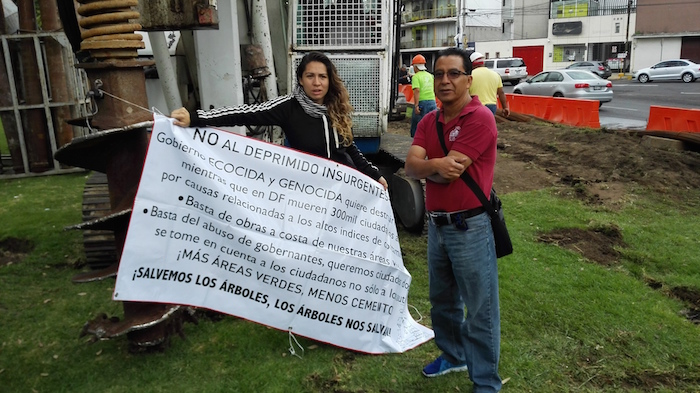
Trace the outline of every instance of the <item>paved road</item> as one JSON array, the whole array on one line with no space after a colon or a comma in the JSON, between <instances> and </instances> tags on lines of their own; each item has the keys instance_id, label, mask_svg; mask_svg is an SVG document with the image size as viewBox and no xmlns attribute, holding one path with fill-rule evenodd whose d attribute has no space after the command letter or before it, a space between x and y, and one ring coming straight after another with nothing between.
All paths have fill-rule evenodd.
<instances>
[{"instance_id":1,"label":"paved road","mask_svg":"<svg viewBox=\"0 0 700 393\"><path fill-rule=\"evenodd\" d=\"M684 83L680 81L664 81L642 84L634 80L618 79L611 79L613 84L614 98L611 102L604 104L599 111L601 127L621 129L645 129L651 105L695 109L700 109L700 80L690 83ZM513 86L504 86L504 92L509 93L513 91Z\"/></svg>"}]
</instances>

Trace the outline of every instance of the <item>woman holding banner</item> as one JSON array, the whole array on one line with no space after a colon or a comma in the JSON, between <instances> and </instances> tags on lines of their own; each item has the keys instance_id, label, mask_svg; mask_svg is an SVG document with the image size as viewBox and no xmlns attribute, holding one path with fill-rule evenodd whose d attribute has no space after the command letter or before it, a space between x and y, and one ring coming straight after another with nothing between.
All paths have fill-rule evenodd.
<instances>
[{"instance_id":1,"label":"woman holding banner","mask_svg":"<svg viewBox=\"0 0 700 393\"><path fill-rule=\"evenodd\" d=\"M184 107L171 112L171 117L175 119L174 124L183 127L265 125L275 125L282 127L290 147L320 157L324 157L359 170L382 184L387 190L388 184L376 166L372 165L359 150L353 141L351 113L352 109L348 93L333 64L327 56L319 52L310 52L303 57L296 71L297 85L292 94L283 96L259 104L217 108L207 111L200 109L191 114Z\"/></svg>"}]
</instances>

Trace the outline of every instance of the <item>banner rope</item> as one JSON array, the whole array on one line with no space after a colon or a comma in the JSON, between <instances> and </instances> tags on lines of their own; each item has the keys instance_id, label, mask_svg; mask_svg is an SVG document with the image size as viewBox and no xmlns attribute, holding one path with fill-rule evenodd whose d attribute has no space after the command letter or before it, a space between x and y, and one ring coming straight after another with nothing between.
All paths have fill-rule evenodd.
<instances>
[{"instance_id":1,"label":"banner rope","mask_svg":"<svg viewBox=\"0 0 700 393\"><path fill-rule=\"evenodd\" d=\"M419 316L420 317L416 320L414 321L419 322L424 318L420 312L416 307L411 304L407 304L414 309Z\"/></svg>"},{"instance_id":2,"label":"banner rope","mask_svg":"<svg viewBox=\"0 0 700 393\"><path fill-rule=\"evenodd\" d=\"M289 327L290 330L288 331L289 345L290 345L288 349L291 355L295 356L301 359L303 359L304 352L304 348L298 341L294 335L291 331L292 327ZM301 355L299 355L295 349L294 344L296 344L301 350Z\"/></svg>"},{"instance_id":3,"label":"banner rope","mask_svg":"<svg viewBox=\"0 0 700 393\"><path fill-rule=\"evenodd\" d=\"M117 100L127 103L147 112L155 114L156 112L154 111L122 98L105 91L101 89L98 89L99 92L111 97Z\"/></svg>"},{"instance_id":4,"label":"banner rope","mask_svg":"<svg viewBox=\"0 0 700 393\"><path fill-rule=\"evenodd\" d=\"M137 108L152 114L157 114L166 117L170 118L170 116L162 113L158 108L154 106L150 109L146 108L135 103L122 98L108 92L100 88L97 88L96 91L101 94L103 94L133 106ZM94 103L94 111L90 115L91 118L96 115L99 110L99 106L95 103L93 98L92 102ZM96 131L91 126L90 122L86 121L87 128L90 130L90 133L95 133Z\"/></svg>"}]
</instances>

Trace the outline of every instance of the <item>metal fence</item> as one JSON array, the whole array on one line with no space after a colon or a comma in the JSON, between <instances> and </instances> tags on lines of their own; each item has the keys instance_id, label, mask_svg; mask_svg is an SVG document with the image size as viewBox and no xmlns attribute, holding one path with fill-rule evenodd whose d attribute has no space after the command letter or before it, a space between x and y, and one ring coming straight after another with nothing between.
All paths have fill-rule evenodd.
<instances>
[{"instance_id":1,"label":"metal fence","mask_svg":"<svg viewBox=\"0 0 700 393\"><path fill-rule=\"evenodd\" d=\"M450 47L455 45L454 35L443 35L421 40L402 41L400 44L400 48L403 49L428 48L435 47Z\"/></svg>"},{"instance_id":2,"label":"metal fence","mask_svg":"<svg viewBox=\"0 0 700 393\"><path fill-rule=\"evenodd\" d=\"M445 6L441 6L437 8L425 9L419 9L410 11L406 11L402 12L401 17L402 23L408 23L427 19L450 18L455 18L457 15L457 10L454 4L449 4Z\"/></svg>"},{"instance_id":3,"label":"metal fence","mask_svg":"<svg viewBox=\"0 0 700 393\"><path fill-rule=\"evenodd\" d=\"M0 35L3 55L0 64L0 116L9 152L2 152L0 163L0 177L69 171L74 169L62 165L53 158L55 152L75 137L82 136L89 131L81 127L74 127L69 123L89 116L85 75L83 71L74 67L75 59L67 38L63 32L42 32L29 34Z\"/></svg>"},{"instance_id":4,"label":"metal fence","mask_svg":"<svg viewBox=\"0 0 700 393\"><path fill-rule=\"evenodd\" d=\"M385 72L386 66L383 62L387 61L385 57L377 54L327 54L333 62L350 95L350 102L354 109L352 118L353 124L353 133L355 137L380 137L387 127L388 99L388 93L381 82L389 79ZM295 53L293 57L293 65L292 70L296 70L304 53ZM295 80L295 76L291 76L289 80Z\"/></svg>"},{"instance_id":5,"label":"metal fence","mask_svg":"<svg viewBox=\"0 0 700 393\"><path fill-rule=\"evenodd\" d=\"M388 31L391 21L391 15L387 12L388 8L383 0L368 0L364 1L354 0L329 1L319 0L310 0L308 1L299 1L297 6L293 10L293 44L296 50L357 50L382 49L386 47L388 40L384 33Z\"/></svg>"},{"instance_id":6,"label":"metal fence","mask_svg":"<svg viewBox=\"0 0 700 393\"><path fill-rule=\"evenodd\" d=\"M576 17L597 16L632 13L636 13L637 0L608 0L602 1L580 0L567 0L563 1L551 2L550 18L555 19Z\"/></svg>"}]
</instances>

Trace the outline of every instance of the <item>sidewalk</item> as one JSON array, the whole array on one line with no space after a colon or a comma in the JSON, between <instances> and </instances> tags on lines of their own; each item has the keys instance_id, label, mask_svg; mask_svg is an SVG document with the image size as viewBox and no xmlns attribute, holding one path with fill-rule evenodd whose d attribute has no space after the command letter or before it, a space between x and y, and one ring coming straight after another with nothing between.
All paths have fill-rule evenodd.
<instances>
[{"instance_id":1,"label":"sidewalk","mask_svg":"<svg viewBox=\"0 0 700 393\"><path fill-rule=\"evenodd\" d=\"M611 76L607 79L610 80L618 80L622 79L631 80L632 78L632 74L630 73L617 73L613 72Z\"/></svg>"}]
</instances>

